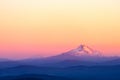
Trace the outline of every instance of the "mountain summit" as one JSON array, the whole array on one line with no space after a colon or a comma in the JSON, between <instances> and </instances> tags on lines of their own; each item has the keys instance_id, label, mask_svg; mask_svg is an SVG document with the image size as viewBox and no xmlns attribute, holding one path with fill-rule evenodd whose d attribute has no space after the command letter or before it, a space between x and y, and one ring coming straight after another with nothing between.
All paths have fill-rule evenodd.
<instances>
[{"instance_id":1,"label":"mountain summit","mask_svg":"<svg viewBox=\"0 0 120 80\"><path fill-rule=\"evenodd\" d=\"M100 52L95 50L88 46L81 44L83 45L81 45L78 47L63 54L66 55L64 54L68 55L79 56L97 56L101 54Z\"/></svg>"}]
</instances>

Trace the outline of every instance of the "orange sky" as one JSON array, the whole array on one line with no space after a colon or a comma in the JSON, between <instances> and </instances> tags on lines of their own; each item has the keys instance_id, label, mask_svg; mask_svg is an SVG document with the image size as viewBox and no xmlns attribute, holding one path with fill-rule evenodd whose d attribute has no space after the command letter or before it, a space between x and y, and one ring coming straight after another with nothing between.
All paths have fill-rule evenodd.
<instances>
[{"instance_id":1,"label":"orange sky","mask_svg":"<svg viewBox=\"0 0 120 80\"><path fill-rule=\"evenodd\" d=\"M120 45L120 1L118 0L0 0L0 56L2 57L17 58L21 58L34 56L41 55L43 56L50 55L58 54L76 47L80 44L82 43L92 47L98 50L101 50L106 55L119 55L120 49L119 51Z\"/></svg>"}]
</instances>

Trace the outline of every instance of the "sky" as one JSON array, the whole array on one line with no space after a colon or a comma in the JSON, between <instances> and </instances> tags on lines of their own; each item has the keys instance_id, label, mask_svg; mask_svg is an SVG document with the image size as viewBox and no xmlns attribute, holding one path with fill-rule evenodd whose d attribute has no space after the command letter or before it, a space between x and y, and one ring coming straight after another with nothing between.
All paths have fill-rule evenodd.
<instances>
[{"instance_id":1,"label":"sky","mask_svg":"<svg viewBox=\"0 0 120 80\"><path fill-rule=\"evenodd\" d=\"M89 46L93 48L94 49L101 51L105 55L120 55L120 5L120 0L0 0L0 57L5 58L23 58L41 56L48 56L60 54L60 53L65 52L74 48L75 48L81 44L84 44Z\"/></svg>"}]
</instances>

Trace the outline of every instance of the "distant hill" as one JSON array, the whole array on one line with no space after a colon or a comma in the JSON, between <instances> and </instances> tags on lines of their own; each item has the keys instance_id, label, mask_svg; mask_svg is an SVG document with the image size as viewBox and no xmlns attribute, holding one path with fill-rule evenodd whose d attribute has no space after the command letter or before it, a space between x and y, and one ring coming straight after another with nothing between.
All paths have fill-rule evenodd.
<instances>
[{"instance_id":1,"label":"distant hill","mask_svg":"<svg viewBox=\"0 0 120 80\"><path fill-rule=\"evenodd\" d=\"M0 59L0 80L72 80L70 79L77 80L120 80L120 57L110 57L102 56L100 52L93 49L89 47L84 45L80 45L80 46L67 52L62 53L58 55L53 56L44 58L40 58L28 59L12 61L13 60Z\"/></svg>"},{"instance_id":2,"label":"distant hill","mask_svg":"<svg viewBox=\"0 0 120 80\"><path fill-rule=\"evenodd\" d=\"M73 79L62 77L56 76L44 75L30 74L28 74L26 75L13 76L10 76L0 77L0 80L73 80Z\"/></svg>"}]
</instances>

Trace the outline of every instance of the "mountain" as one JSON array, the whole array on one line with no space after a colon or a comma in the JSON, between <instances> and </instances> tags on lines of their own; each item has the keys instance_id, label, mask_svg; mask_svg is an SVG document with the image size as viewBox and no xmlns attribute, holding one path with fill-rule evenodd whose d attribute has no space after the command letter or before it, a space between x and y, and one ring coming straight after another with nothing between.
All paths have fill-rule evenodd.
<instances>
[{"instance_id":1,"label":"mountain","mask_svg":"<svg viewBox=\"0 0 120 80\"><path fill-rule=\"evenodd\" d=\"M77 64L77 65L80 64L85 64L90 65L91 63L91 65L95 63L97 58L98 59L101 61L104 60L102 56L100 56L101 53L97 52L99 51L96 51L89 47L84 45L80 45L80 46L74 49L64 53L54 56L44 58L40 58L32 59L22 60L22 62L24 62L26 64L30 65L43 66L47 66L45 65L50 66L55 66L59 67L57 66L61 67L59 65L63 66L61 65L67 65L68 62L69 65L67 66ZM62 63L64 64L61 64Z\"/></svg>"},{"instance_id":2,"label":"mountain","mask_svg":"<svg viewBox=\"0 0 120 80\"><path fill-rule=\"evenodd\" d=\"M84 45L80 45L80 46L76 48L71 50L55 56L38 58L33 58L21 60L15 61L9 61L11 60L6 61L8 60L4 61L4 60L0 62L0 68L15 67L15 66L24 65L29 65L45 67L62 67L77 66L81 65L86 66L102 65L118 65L120 62L120 58L118 57L110 57L102 56L102 52L101 54L100 51L97 51L88 46Z\"/></svg>"},{"instance_id":3,"label":"mountain","mask_svg":"<svg viewBox=\"0 0 120 80\"><path fill-rule=\"evenodd\" d=\"M76 48L71 50L55 56L41 58L27 59L18 61L19 63L21 62L22 64L31 65L40 66L55 67L61 67L76 66L80 65L87 66L102 65L110 65L111 61L115 61L115 60L120 58L118 57L106 57L101 55L103 54L99 52L101 51L97 51L93 49L92 48L85 45L80 45L80 46ZM118 62L114 62L112 63L116 63Z\"/></svg>"},{"instance_id":4,"label":"mountain","mask_svg":"<svg viewBox=\"0 0 120 80\"><path fill-rule=\"evenodd\" d=\"M101 53L85 45L81 45L75 49L69 51L63 54L67 55L78 56L99 56Z\"/></svg>"},{"instance_id":5,"label":"mountain","mask_svg":"<svg viewBox=\"0 0 120 80\"><path fill-rule=\"evenodd\" d=\"M11 60L7 60L1 59L0 66L0 80L72 80L91 80L89 79L96 80L120 80L120 57L110 57L102 56L102 53L93 49L92 48L85 45L80 45L80 46L76 48L58 55L49 57L39 58L33 58L21 60L17 60L15 61Z\"/></svg>"},{"instance_id":6,"label":"mountain","mask_svg":"<svg viewBox=\"0 0 120 80\"><path fill-rule=\"evenodd\" d=\"M61 54L54 56L46 58L46 60L50 60L48 61L54 60L55 62L59 61L70 60L85 61L90 61L94 62L95 61L96 63L96 59L99 60L105 60L102 58L104 58L99 51L97 51L89 47L84 45L80 45L80 46L67 52L65 52Z\"/></svg>"},{"instance_id":7,"label":"mountain","mask_svg":"<svg viewBox=\"0 0 120 80\"><path fill-rule=\"evenodd\" d=\"M79 59L83 57L83 58L92 57L102 57L100 55L101 53L97 52L99 51L96 51L89 47L84 45L80 45L80 46L67 52L63 53L59 55L51 57L51 58L55 58L56 56L57 60L59 57L63 59Z\"/></svg>"}]
</instances>

